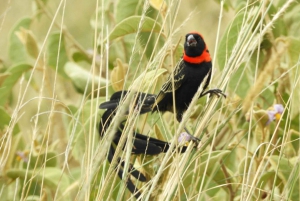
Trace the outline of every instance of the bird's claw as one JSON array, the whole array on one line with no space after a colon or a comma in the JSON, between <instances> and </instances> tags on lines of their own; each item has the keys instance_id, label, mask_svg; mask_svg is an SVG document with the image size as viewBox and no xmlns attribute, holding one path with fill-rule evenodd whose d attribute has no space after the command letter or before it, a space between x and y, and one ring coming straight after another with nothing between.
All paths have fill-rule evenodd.
<instances>
[{"instance_id":1,"label":"bird's claw","mask_svg":"<svg viewBox=\"0 0 300 201\"><path fill-rule=\"evenodd\" d=\"M198 144L201 140L201 139L195 137L188 132L187 128L185 128L185 130L186 132L181 133L178 139L179 144L180 143L184 142L182 143L187 143L191 141L196 144L194 145L197 146Z\"/></svg>"},{"instance_id":2,"label":"bird's claw","mask_svg":"<svg viewBox=\"0 0 300 201\"><path fill-rule=\"evenodd\" d=\"M222 90L215 88L217 89L211 89L202 94L201 93L201 97L206 96L204 95L210 94L210 96L212 95L216 95L219 99L220 96L223 96L225 99L227 97L226 94L223 93Z\"/></svg>"}]
</instances>

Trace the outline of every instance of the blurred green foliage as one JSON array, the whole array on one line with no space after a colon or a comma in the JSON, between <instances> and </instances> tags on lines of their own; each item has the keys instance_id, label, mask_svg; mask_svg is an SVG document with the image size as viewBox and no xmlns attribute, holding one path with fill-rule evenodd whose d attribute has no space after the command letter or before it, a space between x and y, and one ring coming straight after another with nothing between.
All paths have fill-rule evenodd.
<instances>
[{"instance_id":1,"label":"blurred green foliage","mask_svg":"<svg viewBox=\"0 0 300 201\"><path fill-rule=\"evenodd\" d=\"M6 43L8 47L0 58L0 145L0 197L4 200L130 200L130 193L124 190L120 179L108 174L110 167L105 158L107 151L104 140L98 140L97 123L102 112L98 110L98 105L109 97L115 90L132 89L156 93L182 54L182 36L191 29L205 32L209 41L216 41L211 27L217 30L218 17L214 13L223 5L225 15L231 13L234 17L222 22L219 42L215 49L214 78L210 86L222 87L228 95L226 100L219 101L201 133L203 145L199 150L193 150L177 180L172 177L177 161L173 158L168 160L168 166L159 180L151 199L192 200L281 200L299 200L299 118L299 58L300 52L299 21L300 5L298 0L285 7L288 1L280 0L268 2L231 0L197 4L198 1L183 2L154 0L148 1L133 0L123 1L106 0L97 2L83 2L91 5L82 12L79 1L76 9L68 11L71 2L36 0L30 2L32 8L30 17L22 17L10 28ZM177 126L171 114L167 113L162 118L157 114L141 117L136 125L137 129L152 136L171 141ZM150 179L154 177L164 159L163 155L154 157L136 156L133 160ZM187 126L196 132L205 112L206 100L202 99L195 107ZM281 117L267 125L273 104L282 104L285 109ZM199 11L213 14L209 16L191 12L198 6ZM6 9L0 16L0 20L6 21ZM171 183L179 184L174 188L165 187ZM78 18L84 18L86 23L80 23ZM272 22L271 26L263 33L264 28ZM284 12L274 19L284 7ZM196 20L204 21L205 27ZM211 25L209 18L216 20ZM140 188L146 184L137 184Z\"/></svg>"}]
</instances>

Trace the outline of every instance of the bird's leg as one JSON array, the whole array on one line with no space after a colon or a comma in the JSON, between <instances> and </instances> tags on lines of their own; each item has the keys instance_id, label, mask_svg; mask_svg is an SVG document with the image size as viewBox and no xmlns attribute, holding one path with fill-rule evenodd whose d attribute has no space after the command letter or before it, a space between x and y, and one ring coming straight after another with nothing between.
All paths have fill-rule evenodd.
<instances>
[{"instance_id":1,"label":"bird's leg","mask_svg":"<svg viewBox=\"0 0 300 201\"><path fill-rule=\"evenodd\" d=\"M215 95L219 98L221 94L224 98L226 98L226 94L223 93L222 90L218 89L211 89L209 90L201 93L201 94L199 98L200 98L208 94L213 95Z\"/></svg>"},{"instance_id":2,"label":"bird's leg","mask_svg":"<svg viewBox=\"0 0 300 201\"><path fill-rule=\"evenodd\" d=\"M201 142L201 139L195 137L191 134L190 133L187 128L188 127L184 127L184 129L188 135L191 135L189 137L191 141L195 142L197 145L200 140Z\"/></svg>"},{"instance_id":3,"label":"bird's leg","mask_svg":"<svg viewBox=\"0 0 300 201\"><path fill-rule=\"evenodd\" d=\"M190 133L187 128L188 127L184 127L185 132L186 130L187 135L189 135L187 139L185 140L190 141L192 141L197 144L199 144L197 143L201 140L200 139L195 137L191 134ZM181 112L177 111L176 117L179 123L180 122L181 122L183 114L183 112Z\"/></svg>"}]
</instances>

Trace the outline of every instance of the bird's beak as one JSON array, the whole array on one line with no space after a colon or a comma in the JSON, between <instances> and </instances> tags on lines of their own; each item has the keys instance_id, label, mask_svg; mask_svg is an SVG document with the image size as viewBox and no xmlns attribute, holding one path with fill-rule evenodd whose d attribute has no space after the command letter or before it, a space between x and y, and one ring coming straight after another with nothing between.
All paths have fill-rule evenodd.
<instances>
[{"instance_id":1,"label":"bird's beak","mask_svg":"<svg viewBox=\"0 0 300 201\"><path fill-rule=\"evenodd\" d=\"M189 35L187 38L187 46L196 46L197 44L197 42L193 35Z\"/></svg>"}]
</instances>

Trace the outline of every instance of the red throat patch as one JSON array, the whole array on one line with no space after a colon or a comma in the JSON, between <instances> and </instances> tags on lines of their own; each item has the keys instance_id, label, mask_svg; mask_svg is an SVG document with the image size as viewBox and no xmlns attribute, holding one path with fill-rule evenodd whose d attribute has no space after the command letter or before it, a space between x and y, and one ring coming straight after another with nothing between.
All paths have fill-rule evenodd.
<instances>
[{"instance_id":1,"label":"red throat patch","mask_svg":"<svg viewBox=\"0 0 300 201\"><path fill-rule=\"evenodd\" d=\"M211 58L209 52L208 53L207 48L205 48L201 55L196 57L190 57L185 54L185 52L184 50L183 60L187 62L195 64L199 64L203 62L210 62L211 60Z\"/></svg>"}]
</instances>

